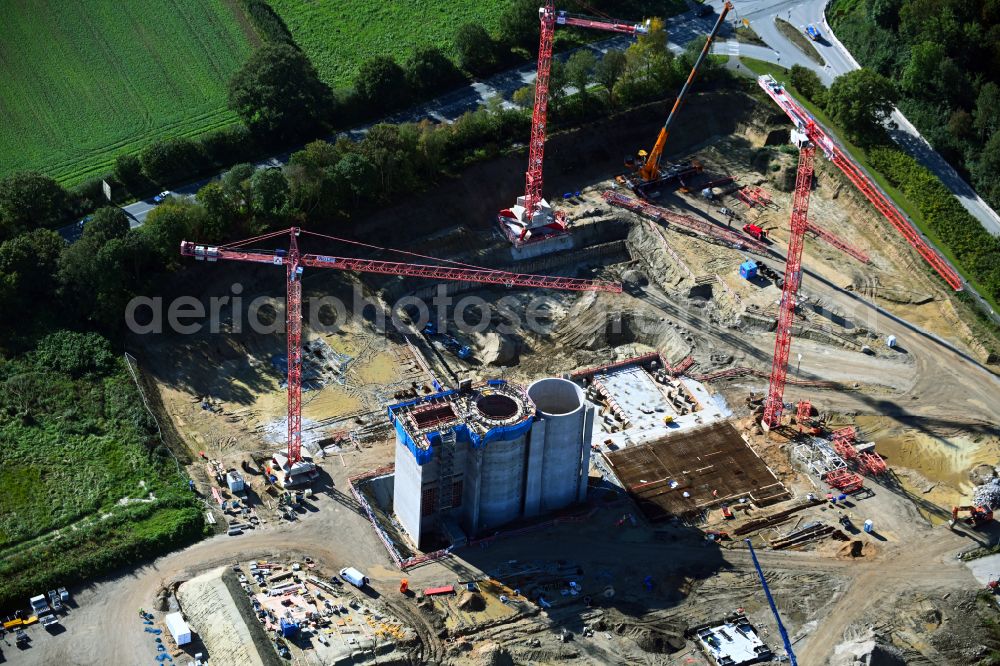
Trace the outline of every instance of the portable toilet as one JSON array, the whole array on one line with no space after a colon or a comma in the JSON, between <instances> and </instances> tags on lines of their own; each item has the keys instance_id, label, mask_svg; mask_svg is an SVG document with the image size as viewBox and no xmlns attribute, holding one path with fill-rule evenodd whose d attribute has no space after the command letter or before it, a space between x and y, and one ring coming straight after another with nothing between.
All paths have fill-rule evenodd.
<instances>
[{"instance_id":1,"label":"portable toilet","mask_svg":"<svg viewBox=\"0 0 1000 666\"><path fill-rule=\"evenodd\" d=\"M748 259L740 264L739 271L740 278L741 277L748 280L754 279L757 275L758 266L754 261Z\"/></svg>"},{"instance_id":2,"label":"portable toilet","mask_svg":"<svg viewBox=\"0 0 1000 666\"><path fill-rule=\"evenodd\" d=\"M280 632L282 637L289 638L296 636L299 630L299 625L291 620L285 618L281 618L280 623Z\"/></svg>"}]
</instances>

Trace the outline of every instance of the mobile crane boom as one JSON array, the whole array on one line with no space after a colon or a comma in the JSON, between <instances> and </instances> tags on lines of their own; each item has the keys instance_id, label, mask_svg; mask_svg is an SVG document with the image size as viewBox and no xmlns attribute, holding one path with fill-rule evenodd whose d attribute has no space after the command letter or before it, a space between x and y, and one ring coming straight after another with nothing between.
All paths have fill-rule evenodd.
<instances>
[{"instance_id":1,"label":"mobile crane boom","mask_svg":"<svg viewBox=\"0 0 1000 666\"><path fill-rule=\"evenodd\" d=\"M686 80L670 112L666 121L657 138L655 145L645 160L639 172L643 180L647 182L656 180L660 174L659 165L672 122L682 104L687 92L722 25L728 13L734 6L727 1L724 5L717 21L707 39Z\"/></svg>"},{"instance_id":2,"label":"mobile crane boom","mask_svg":"<svg viewBox=\"0 0 1000 666\"><path fill-rule=\"evenodd\" d=\"M797 666L797 661L793 651L789 637L783 624L776 606L757 558L750 539L746 539L749 550L754 566L759 577L768 602L771 610L774 616L791 666Z\"/></svg>"}]
</instances>

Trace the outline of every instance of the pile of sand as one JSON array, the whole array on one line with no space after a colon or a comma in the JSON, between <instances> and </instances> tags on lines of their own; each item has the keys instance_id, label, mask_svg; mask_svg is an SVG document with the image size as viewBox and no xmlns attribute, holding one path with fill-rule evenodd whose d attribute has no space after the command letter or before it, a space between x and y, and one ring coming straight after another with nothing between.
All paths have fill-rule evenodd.
<instances>
[{"instance_id":1,"label":"pile of sand","mask_svg":"<svg viewBox=\"0 0 1000 666\"><path fill-rule=\"evenodd\" d=\"M251 635L222 579L226 567L220 567L180 585L177 591L177 596L186 620L201 639L210 655L213 666L263 666L263 662L254 645Z\"/></svg>"},{"instance_id":2,"label":"pile of sand","mask_svg":"<svg viewBox=\"0 0 1000 666\"><path fill-rule=\"evenodd\" d=\"M883 643L872 636L863 640L859 639L846 642L837 646L833 657L830 662L830 666L906 666L906 662L901 653L893 647Z\"/></svg>"}]
</instances>

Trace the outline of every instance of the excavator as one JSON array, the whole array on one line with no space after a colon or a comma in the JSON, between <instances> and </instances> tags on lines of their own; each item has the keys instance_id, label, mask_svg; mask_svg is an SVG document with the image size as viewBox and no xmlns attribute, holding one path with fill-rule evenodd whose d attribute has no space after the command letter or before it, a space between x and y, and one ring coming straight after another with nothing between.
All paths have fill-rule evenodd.
<instances>
[{"instance_id":1,"label":"excavator","mask_svg":"<svg viewBox=\"0 0 1000 666\"><path fill-rule=\"evenodd\" d=\"M985 526L993 520L993 510L986 506L978 506L966 505L964 506L954 506L952 509L952 518L948 526L953 527L959 520L960 513L968 512L969 516L962 521L976 529Z\"/></svg>"},{"instance_id":2,"label":"excavator","mask_svg":"<svg viewBox=\"0 0 1000 666\"><path fill-rule=\"evenodd\" d=\"M720 30L728 13L733 7L732 3L726 1L721 12L676 100L661 130L651 151L640 150L636 159L631 157L626 159L626 167L637 170L632 177L625 176L621 178L640 196L645 196L646 189L651 185L675 179L683 179L685 176L700 170L699 164L685 163L671 165L661 170L661 160L664 148L669 135L671 125L685 98L687 92L710 48L712 43Z\"/></svg>"}]
</instances>

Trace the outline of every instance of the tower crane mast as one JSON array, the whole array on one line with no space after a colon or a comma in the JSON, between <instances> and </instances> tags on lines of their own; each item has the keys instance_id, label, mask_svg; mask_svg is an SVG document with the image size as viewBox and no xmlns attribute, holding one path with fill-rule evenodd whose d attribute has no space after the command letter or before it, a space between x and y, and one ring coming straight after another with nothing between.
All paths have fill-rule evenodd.
<instances>
[{"instance_id":1,"label":"tower crane mast","mask_svg":"<svg viewBox=\"0 0 1000 666\"><path fill-rule=\"evenodd\" d=\"M335 240L344 240L293 228L221 246L213 246L186 241L180 243L180 254L206 262L234 261L284 266L286 270L287 422L287 461L286 480L295 464L302 460L301 449L302 336L301 281L304 267L321 268L499 285L510 287L545 288L561 290L621 293L621 284L583 279L524 274L494 270L462 264L449 266L409 263L301 253L298 246L300 232ZM290 248L274 250L248 250L246 245L288 234Z\"/></svg>"},{"instance_id":2,"label":"tower crane mast","mask_svg":"<svg viewBox=\"0 0 1000 666\"><path fill-rule=\"evenodd\" d=\"M773 360L769 384L769 392L765 401L763 422L766 427L773 427L779 424L783 408L783 391L785 384L791 340L791 328L797 303L797 294L801 281L801 259L807 225L806 220L813 177L815 146L807 144L801 146L791 216L791 226L782 291L779 309Z\"/></svg>"},{"instance_id":3,"label":"tower crane mast","mask_svg":"<svg viewBox=\"0 0 1000 666\"><path fill-rule=\"evenodd\" d=\"M528 166L525 177L525 195L519 197L515 206L500 211L498 217L501 226L506 232L508 223L520 227L519 240L524 240L532 229L547 227L559 230L565 228L565 218L561 212L554 212L543 198L543 169L554 34L557 25L562 25L606 31L629 35L644 34L649 30L643 25L612 19L605 19L583 16L555 10L553 0L546 0L545 5L539 9L540 36L529 151Z\"/></svg>"},{"instance_id":4,"label":"tower crane mast","mask_svg":"<svg viewBox=\"0 0 1000 666\"><path fill-rule=\"evenodd\" d=\"M800 156L791 216L791 226L782 296L779 306L774 353L767 397L765 401L762 427L769 429L780 425L783 408L783 391L785 386L788 358L792 334L791 327L797 302L797 292L802 278L801 259L805 231L809 228L807 217L813 174L813 161L816 148L820 148L828 159L840 170L952 288L959 292L963 286L962 279L949 263L931 247L903 214L861 168L785 90L783 86L769 75L758 77L758 84L785 112L796 127L792 137L800 147Z\"/></svg>"}]
</instances>

